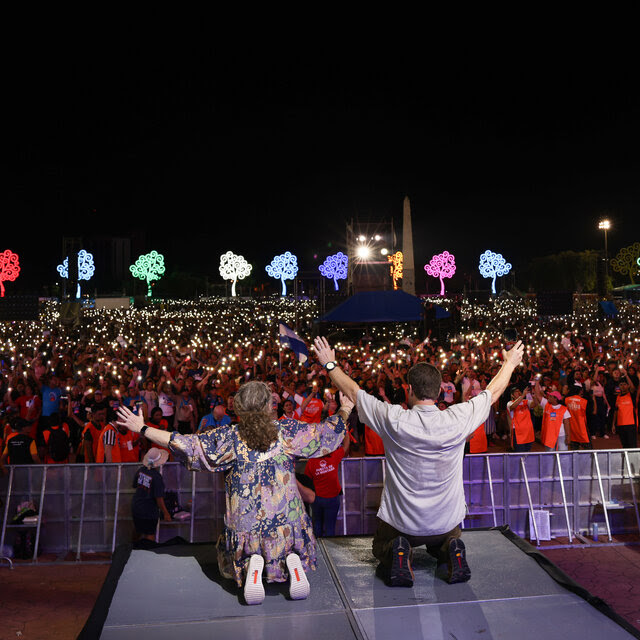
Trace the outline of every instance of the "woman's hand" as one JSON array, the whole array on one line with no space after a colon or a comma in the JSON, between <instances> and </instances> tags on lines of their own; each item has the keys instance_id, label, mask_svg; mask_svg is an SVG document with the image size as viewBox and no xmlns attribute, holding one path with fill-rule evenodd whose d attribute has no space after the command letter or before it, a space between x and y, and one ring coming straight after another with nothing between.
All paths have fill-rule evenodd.
<instances>
[{"instance_id":1,"label":"woman's hand","mask_svg":"<svg viewBox=\"0 0 640 640\"><path fill-rule=\"evenodd\" d=\"M341 407L339 408L347 410L350 413L354 406L354 404L350 398L342 392L339 393Z\"/></svg>"},{"instance_id":2,"label":"woman's hand","mask_svg":"<svg viewBox=\"0 0 640 640\"><path fill-rule=\"evenodd\" d=\"M335 351L330 346L326 338L322 337L316 337L314 340L314 347L319 361L322 366L324 366L329 362L335 361Z\"/></svg>"},{"instance_id":3,"label":"woman's hand","mask_svg":"<svg viewBox=\"0 0 640 640\"><path fill-rule=\"evenodd\" d=\"M128 407L121 405L117 410L118 419L117 424L125 427L131 431L138 434L144 425L144 416L134 414Z\"/></svg>"}]
</instances>

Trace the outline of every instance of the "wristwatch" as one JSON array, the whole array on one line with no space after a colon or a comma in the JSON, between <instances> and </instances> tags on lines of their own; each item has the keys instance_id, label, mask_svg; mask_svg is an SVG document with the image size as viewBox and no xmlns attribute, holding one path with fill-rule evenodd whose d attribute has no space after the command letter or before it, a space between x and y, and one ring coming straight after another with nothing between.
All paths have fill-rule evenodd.
<instances>
[{"instance_id":1,"label":"wristwatch","mask_svg":"<svg viewBox=\"0 0 640 640\"><path fill-rule=\"evenodd\" d=\"M149 428L148 425L144 425L141 429L139 433L140 435L144 435L146 430Z\"/></svg>"},{"instance_id":2,"label":"wristwatch","mask_svg":"<svg viewBox=\"0 0 640 640\"><path fill-rule=\"evenodd\" d=\"M325 369L329 372L336 368L337 366L336 362L334 361L330 361L332 362L329 362L324 365Z\"/></svg>"}]
</instances>

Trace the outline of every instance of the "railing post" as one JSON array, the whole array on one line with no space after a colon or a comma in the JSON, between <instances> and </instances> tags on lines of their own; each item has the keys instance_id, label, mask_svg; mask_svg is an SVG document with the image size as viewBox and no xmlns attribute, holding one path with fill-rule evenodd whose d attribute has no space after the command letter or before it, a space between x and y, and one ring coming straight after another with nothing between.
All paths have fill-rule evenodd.
<instances>
[{"instance_id":1,"label":"railing post","mask_svg":"<svg viewBox=\"0 0 640 640\"><path fill-rule=\"evenodd\" d=\"M484 456L487 464L487 470L489 482L489 486L490 492L491 502L493 517L494 527L497 526L497 522L495 504L493 488L492 481L492 476L489 456Z\"/></svg>"},{"instance_id":2,"label":"railing post","mask_svg":"<svg viewBox=\"0 0 640 640\"><path fill-rule=\"evenodd\" d=\"M600 491L603 509L606 524L608 539L610 543L612 540L610 526L607 509L606 503L606 499L604 493L602 481L598 459L596 451L592 451L593 456L595 463Z\"/></svg>"},{"instance_id":3,"label":"railing post","mask_svg":"<svg viewBox=\"0 0 640 640\"><path fill-rule=\"evenodd\" d=\"M532 522L536 538L536 542L537 546L540 546L540 538L534 513L533 512L533 506L528 479L527 475L523 456L520 459L521 468L523 473L530 509L530 518Z\"/></svg>"},{"instance_id":4,"label":"railing post","mask_svg":"<svg viewBox=\"0 0 640 640\"><path fill-rule=\"evenodd\" d=\"M632 496L638 528L640 534L640 517L637 503L633 478L627 450L624 450L623 453L631 487Z\"/></svg>"},{"instance_id":5,"label":"railing post","mask_svg":"<svg viewBox=\"0 0 640 640\"><path fill-rule=\"evenodd\" d=\"M347 529L346 506L346 488L344 474L344 466L345 462L343 458L340 464L340 478L342 489L342 495L341 504L342 508L343 530L343 535L347 536Z\"/></svg>"},{"instance_id":6,"label":"railing post","mask_svg":"<svg viewBox=\"0 0 640 640\"><path fill-rule=\"evenodd\" d=\"M7 522L8 518L9 506L12 490L13 481L14 473L14 466L11 466L10 468L8 484L3 516L2 531L0 538L0 552L2 552L4 548L5 539Z\"/></svg>"},{"instance_id":7,"label":"railing post","mask_svg":"<svg viewBox=\"0 0 640 640\"><path fill-rule=\"evenodd\" d=\"M119 508L120 486L121 479L122 465L118 463L117 480L116 487L115 506L114 515L113 530L111 552L113 554L115 550L116 535L117 531L118 512Z\"/></svg>"},{"instance_id":8,"label":"railing post","mask_svg":"<svg viewBox=\"0 0 640 640\"><path fill-rule=\"evenodd\" d=\"M81 504L81 508L78 532L77 552L76 557L76 561L80 561L81 557L81 546L83 527L85 507L86 495L86 488L88 476L88 465L85 463L84 468L83 483Z\"/></svg>"},{"instance_id":9,"label":"railing post","mask_svg":"<svg viewBox=\"0 0 640 640\"><path fill-rule=\"evenodd\" d=\"M37 557L40 534L43 515L44 507L44 499L46 484L47 472L48 466L44 464L43 469L43 475L40 494L39 508L39 512L36 530L36 537L34 547L33 562L37 563Z\"/></svg>"},{"instance_id":10,"label":"railing post","mask_svg":"<svg viewBox=\"0 0 640 640\"><path fill-rule=\"evenodd\" d=\"M558 468L560 482L563 501L564 510L569 540L570 544L573 540L573 538L569 518L568 510L562 471L561 467L561 463L560 454L556 451L555 455Z\"/></svg>"}]
</instances>

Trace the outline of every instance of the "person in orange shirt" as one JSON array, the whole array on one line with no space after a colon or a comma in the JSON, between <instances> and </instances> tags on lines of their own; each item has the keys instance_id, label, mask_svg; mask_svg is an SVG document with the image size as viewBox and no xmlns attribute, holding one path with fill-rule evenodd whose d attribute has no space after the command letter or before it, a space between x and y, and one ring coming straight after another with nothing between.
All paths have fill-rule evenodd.
<instances>
[{"instance_id":1,"label":"person in orange shirt","mask_svg":"<svg viewBox=\"0 0 640 640\"><path fill-rule=\"evenodd\" d=\"M483 423L468 437L468 453L472 454L485 453L487 452L488 446L487 435L485 429L487 423Z\"/></svg>"},{"instance_id":2,"label":"person in orange shirt","mask_svg":"<svg viewBox=\"0 0 640 640\"><path fill-rule=\"evenodd\" d=\"M86 423L81 435L81 445L85 463L94 463L96 460L100 435L105 425L107 410L105 406L100 406L96 405L91 413L91 418L90 422Z\"/></svg>"},{"instance_id":3,"label":"person in orange shirt","mask_svg":"<svg viewBox=\"0 0 640 640\"><path fill-rule=\"evenodd\" d=\"M138 434L128 430L125 426L119 426L109 422L103 429L98 440L98 447L96 457L96 462L101 463L116 463L139 462L140 456L140 440Z\"/></svg>"},{"instance_id":4,"label":"person in orange shirt","mask_svg":"<svg viewBox=\"0 0 640 640\"><path fill-rule=\"evenodd\" d=\"M635 407L634 398L630 391L630 386L629 381L625 378L621 378L619 382L620 392L616 399L613 420L623 448L637 448L637 428L635 418Z\"/></svg>"},{"instance_id":5,"label":"person in orange shirt","mask_svg":"<svg viewBox=\"0 0 640 640\"><path fill-rule=\"evenodd\" d=\"M318 381L314 380L312 384L312 389L302 403L300 408L301 414L300 421L311 424L313 424L321 422L321 416L324 405L323 401L319 398L319 393L320 391Z\"/></svg>"},{"instance_id":6,"label":"person in orange shirt","mask_svg":"<svg viewBox=\"0 0 640 640\"><path fill-rule=\"evenodd\" d=\"M570 449L593 449L587 426L587 407L588 401L584 396L585 392L584 387L580 384L576 383L570 388L571 395L565 398L565 404L571 415L570 422L570 430L571 436Z\"/></svg>"},{"instance_id":7,"label":"person in orange shirt","mask_svg":"<svg viewBox=\"0 0 640 640\"><path fill-rule=\"evenodd\" d=\"M541 441L547 451L560 450L567 450L570 439L570 421L571 415L565 406L561 404L562 397L558 391L547 391L547 398L540 398L539 403L543 410L543 414L541 434Z\"/></svg>"},{"instance_id":8,"label":"person in orange shirt","mask_svg":"<svg viewBox=\"0 0 640 640\"><path fill-rule=\"evenodd\" d=\"M64 464L69 462L70 431L66 423L52 425L43 431L42 435L44 444L44 460L45 464Z\"/></svg>"},{"instance_id":9,"label":"person in orange shirt","mask_svg":"<svg viewBox=\"0 0 640 640\"><path fill-rule=\"evenodd\" d=\"M529 452L535 439L533 424L531 416L531 409L538 405L535 398L527 399L528 386L524 391L520 392L519 388L515 386L511 388L511 400L507 404L507 410L510 422L512 426L512 445L514 452Z\"/></svg>"}]
</instances>

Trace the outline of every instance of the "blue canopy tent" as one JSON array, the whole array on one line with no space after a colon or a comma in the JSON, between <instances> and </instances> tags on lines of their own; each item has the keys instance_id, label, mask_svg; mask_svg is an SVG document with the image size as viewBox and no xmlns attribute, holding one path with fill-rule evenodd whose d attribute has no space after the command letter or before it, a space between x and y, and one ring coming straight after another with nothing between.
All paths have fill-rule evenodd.
<instances>
[{"instance_id":1,"label":"blue canopy tent","mask_svg":"<svg viewBox=\"0 0 640 640\"><path fill-rule=\"evenodd\" d=\"M393 291L377 291L359 292L318 319L319 322L349 323L398 322L418 322L424 319L424 311L422 301L416 297L400 290ZM449 317L449 313L436 305L436 319Z\"/></svg>"}]
</instances>

